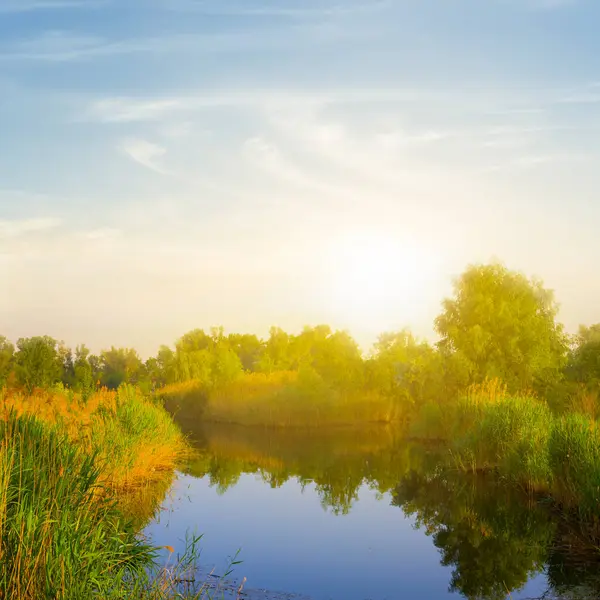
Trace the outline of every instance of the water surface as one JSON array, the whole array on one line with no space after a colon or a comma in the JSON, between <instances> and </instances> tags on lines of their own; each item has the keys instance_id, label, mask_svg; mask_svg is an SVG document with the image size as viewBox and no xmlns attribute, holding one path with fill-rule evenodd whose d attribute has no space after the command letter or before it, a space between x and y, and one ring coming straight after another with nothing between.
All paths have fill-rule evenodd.
<instances>
[{"instance_id":1,"label":"water surface","mask_svg":"<svg viewBox=\"0 0 600 600\"><path fill-rule=\"evenodd\" d=\"M203 533L201 563L217 575L225 571L228 557L240 550L241 565L235 567L236 578L247 577L246 590L270 590L262 598L308 597L314 600L340 600L443 599L454 598L501 599L550 598L568 594L570 598L599 598L597 578L600 553L591 546L589 532L580 530L544 501L492 476L478 477L458 472L444 451L408 443L386 428L328 431L283 431L216 425L190 431L199 454L176 479L158 518L146 528L154 543L173 546L182 552L187 531Z\"/></svg>"}]
</instances>

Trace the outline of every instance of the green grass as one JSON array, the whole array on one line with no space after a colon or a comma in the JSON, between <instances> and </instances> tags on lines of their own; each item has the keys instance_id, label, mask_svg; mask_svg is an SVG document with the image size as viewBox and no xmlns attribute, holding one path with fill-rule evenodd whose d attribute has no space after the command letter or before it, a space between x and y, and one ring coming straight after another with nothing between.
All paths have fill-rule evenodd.
<instances>
[{"instance_id":1,"label":"green grass","mask_svg":"<svg viewBox=\"0 0 600 600\"><path fill-rule=\"evenodd\" d=\"M20 416L6 404L0 419L0 599L39 600L85 600L92 598L107 600L141 600L207 599L219 592L210 582L195 581L199 537L191 538L184 554L166 566L159 563L166 552L141 539L139 531L158 503L152 489L139 485L139 477L158 468L167 468L174 459L172 455L152 453L152 444L159 439L158 451L184 439L164 410L140 399L135 391L125 388L116 395L116 402L100 404L87 418L88 427L75 436L74 422L66 423L64 415L45 414L41 419L28 412L35 403L22 408ZM139 501L151 509L144 519L124 511ZM172 479L172 471L161 474L165 485ZM151 491L138 497L137 490Z\"/></svg>"},{"instance_id":2,"label":"green grass","mask_svg":"<svg viewBox=\"0 0 600 600\"><path fill-rule=\"evenodd\" d=\"M178 462L187 451L185 439L169 414L160 406L154 404L140 395L140 391L132 386L122 386L116 394L115 405L112 409L100 410L96 417L94 426L89 429L88 445L91 451L97 455L107 482L113 487L125 487L162 478L163 473L172 473Z\"/></svg>"},{"instance_id":3,"label":"green grass","mask_svg":"<svg viewBox=\"0 0 600 600\"><path fill-rule=\"evenodd\" d=\"M432 403L423 406L411 426L411 433L423 439L432 438L444 440L454 456L456 465L461 469L476 471L494 469L503 476L530 489L550 493L554 499L565 505L575 506L585 513L598 513L600 504L600 429L596 420L586 414L573 413L555 414L544 401L528 396L502 396L489 400L464 398L457 402L444 405Z\"/></svg>"},{"instance_id":4,"label":"green grass","mask_svg":"<svg viewBox=\"0 0 600 600\"><path fill-rule=\"evenodd\" d=\"M100 472L93 455L84 455L65 435L31 417L11 417L5 422L0 422L0 593L3 598L35 599L44 598L91 598L95 593L104 594L114 587L114 582L135 575L153 562L154 550L139 540L131 524L120 513L113 498L98 487Z\"/></svg>"},{"instance_id":5,"label":"green grass","mask_svg":"<svg viewBox=\"0 0 600 600\"><path fill-rule=\"evenodd\" d=\"M549 461L548 446L553 424L553 416L547 405L532 398L524 397L508 397L496 402L479 406L477 417L467 428L465 414L467 406L463 402L457 412L459 416L458 423L465 432L461 437L456 427L456 435L453 444L457 454L477 469L496 468L504 474L533 488L547 485L552 478Z\"/></svg>"},{"instance_id":6,"label":"green grass","mask_svg":"<svg viewBox=\"0 0 600 600\"><path fill-rule=\"evenodd\" d=\"M549 460L554 476L556 489L559 495L567 500L572 499L584 510L592 510L597 512L600 505L600 432L595 421L583 415L571 414L560 418L555 421L549 441Z\"/></svg>"}]
</instances>

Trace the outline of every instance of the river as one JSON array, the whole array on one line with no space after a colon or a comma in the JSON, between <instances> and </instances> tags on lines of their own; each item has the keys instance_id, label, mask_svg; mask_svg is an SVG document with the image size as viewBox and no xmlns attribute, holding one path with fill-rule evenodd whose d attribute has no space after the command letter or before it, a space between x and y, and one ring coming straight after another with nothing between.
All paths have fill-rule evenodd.
<instances>
[{"instance_id":1,"label":"river","mask_svg":"<svg viewBox=\"0 0 600 600\"><path fill-rule=\"evenodd\" d=\"M600 597L600 557L593 528L562 514L544 500L490 474L476 476L458 471L446 450L407 442L387 428L323 431L280 431L219 425L189 429L197 454L177 476L158 515L144 530L155 544L173 546L178 554L184 550L186 533L202 533L202 573L224 574L230 557L239 552L228 590L236 590L245 576L242 598L317 600L438 600L461 597L490 600L563 597L584 599Z\"/></svg>"}]
</instances>

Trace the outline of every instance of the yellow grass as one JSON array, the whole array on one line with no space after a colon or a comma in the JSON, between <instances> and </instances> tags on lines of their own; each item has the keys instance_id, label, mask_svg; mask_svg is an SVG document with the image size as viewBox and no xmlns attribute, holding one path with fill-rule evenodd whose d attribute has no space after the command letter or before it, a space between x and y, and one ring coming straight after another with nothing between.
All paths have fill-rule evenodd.
<instances>
[{"instance_id":1,"label":"yellow grass","mask_svg":"<svg viewBox=\"0 0 600 600\"><path fill-rule=\"evenodd\" d=\"M117 487L134 486L159 479L164 472L173 471L177 463L186 452L187 446L183 436L163 409L144 397L132 387L125 386L117 391L101 389L84 401L81 396L67 390L38 390L31 395L16 391L0 391L0 419L6 421L11 412L18 416L31 415L66 432L69 438L88 453L97 452L101 473L101 482Z\"/></svg>"},{"instance_id":2,"label":"yellow grass","mask_svg":"<svg viewBox=\"0 0 600 600\"><path fill-rule=\"evenodd\" d=\"M467 389L466 397L470 404L477 405L495 403L501 401L507 397L507 387L500 379L496 378L486 379L482 382L478 384L471 384Z\"/></svg>"}]
</instances>

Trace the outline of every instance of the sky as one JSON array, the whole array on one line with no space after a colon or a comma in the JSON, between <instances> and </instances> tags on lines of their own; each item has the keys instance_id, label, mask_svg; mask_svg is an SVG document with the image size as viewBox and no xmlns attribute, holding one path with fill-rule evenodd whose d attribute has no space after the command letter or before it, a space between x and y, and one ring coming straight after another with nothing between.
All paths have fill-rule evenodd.
<instances>
[{"instance_id":1,"label":"sky","mask_svg":"<svg viewBox=\"0 0 600 600\"><path fill-rule=\"evenodd\" d=\"M600 244L596 236L600 223L600 72L599 3L590 0L25 0L0 0L0 332L10 339L45 333L72 345L84 342L95 351L112 345L136 347L147 356L192 328L222 325L227 330L266 334L272 324L291 331L324 322L349 331L366 348L379 332L410 326L416 334L433 339L432 323L454 279L469 263L499 260L554 289L567 330L600 321Z\"/></svg>"}]
</instances>

